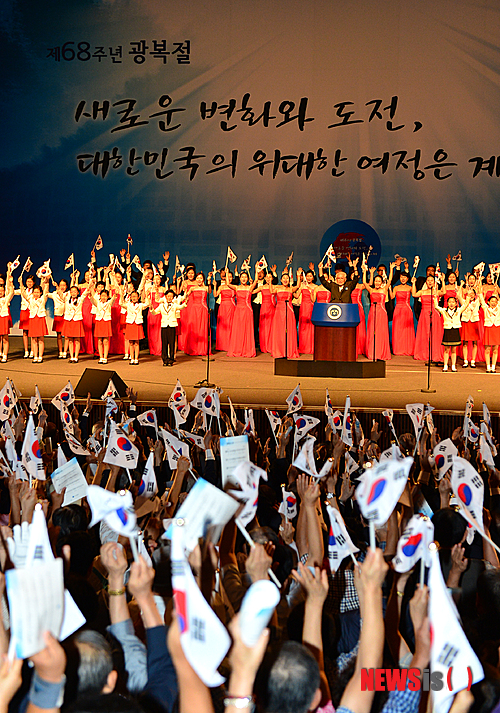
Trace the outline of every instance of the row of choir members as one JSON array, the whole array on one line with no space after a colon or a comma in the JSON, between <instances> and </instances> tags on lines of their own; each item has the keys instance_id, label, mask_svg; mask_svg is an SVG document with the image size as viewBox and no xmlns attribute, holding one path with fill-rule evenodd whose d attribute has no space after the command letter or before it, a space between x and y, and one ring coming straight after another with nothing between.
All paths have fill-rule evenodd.
<instances>
[{"instance_id":1,"label":"row of choir members","mask_svg":"<svg viewBox=\"0 0 500 713\"><path fill-rule=\"evenodd\" d=\"M12 276L8 273L5 286L0 294L1 360L6 361L8 349L8 333L11 323L8 306L14 294L21 294L21 318L26 358L30 356L27 340L31 337L34 360L43 358L43 337L46 333L45 304L48 297L54 301L54 330L57 334L60 358L68 352L72 361L77 360L80 352L94 353L94 338L98 343L100 360L105 363L108 353L123 353L137 364L138 345L143 336L143 310L150 307L148 318L148 339L151 354L162 355L160 303L164 300L165 290L158 274L149 280L144 275L137 292L129 282L124 283L121 273L107 270L105 282L95 284L87 272L83 283L69 286L64 279L57 283L55 292L50 293L48 277L39 288L31 276L17 291L13 289ZM213 290L218 304L216 348L228 352L229 356L255 357L255 330L252 302L260 301L257 332L261 351L270 353L275 357L284 357L287 344L289 358L313 353L314 333L311 317L314 301L330 302L328 279L322 276L322 284L314 285L314 271L298 271L298 283L291 286L288 273L284 272L279 285L272 273L257 275L252 282L246 272L241 275L238 286L232 283L232 274L226 270L223 282L217 284L210 273L207 281L192 265L186 270L186 277L179 289L188 298L178 326L178 348L190 355L206 354L208 346L208 318L207 295ZM461 339L463 346L464 365L468 364L468 342L472 342L471 365L485 357L483 346L494 347L484 342L484 317L486 310L480 303L481 296L487 300L499 291L489 274L484 285L477 289L476 278L468 275L466 284L458 285L455 273L448 271L447 282L438 287L429 273L421 289L417 291L415 278L410 282L408 273L399 272L399 284L393 286L393 262L388 281L370 269L370 281L365 267L362 281L352 292L352 301L358 304L361 319L357 332L357 352L373 359L374 346L376 358L388 360L391 356L386 304L389 297L395 301L392 332L392 353L428 359L431 312L433 316L431 360L441 361L444 353L443 336L443 312L431 306L433 295L444 300L445 306L450 296L456 296L459 304L470 294L471 298L461 314ZM415 336L411 296L423 306ZM367 326L362 301L363 289L369 292L371 304ZM297 325L292 305L298 300L300 304ZM495 304L487 307L495 312Z\"/></svg>"}]
</instances>

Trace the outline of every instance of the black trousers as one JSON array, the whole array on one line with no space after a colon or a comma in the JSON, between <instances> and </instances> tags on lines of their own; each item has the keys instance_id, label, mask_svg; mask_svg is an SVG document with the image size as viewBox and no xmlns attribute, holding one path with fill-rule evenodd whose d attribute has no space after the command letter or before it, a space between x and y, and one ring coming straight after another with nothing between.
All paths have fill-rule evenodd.
<instances>
[{"instance_id":1,"label":"black trousers","mask_svg":"<svg viewBox=\"0 0 500 713\"><path fill-rule=\"evenodd\" d=\"M173 362L175 355L175 349L176 327L167 326L161 328L162 351L162 359L164 364Z\"/></svg>"}]
</instances>

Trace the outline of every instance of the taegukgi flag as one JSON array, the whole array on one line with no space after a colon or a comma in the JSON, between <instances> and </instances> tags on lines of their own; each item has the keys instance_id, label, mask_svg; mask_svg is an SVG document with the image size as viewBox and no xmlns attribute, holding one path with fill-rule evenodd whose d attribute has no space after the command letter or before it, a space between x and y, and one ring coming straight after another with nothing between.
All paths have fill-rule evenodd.
<instances>
[{"instance_id":1,"label":"taegukgi flag","mask_svg":"<svg viewBox=\"0 0 500 713\"><path fill-rule=\"evenodd\" d=\"M428 581L429 591L429 615L431 630L431 650L430 671L441 673L443 685L439 691L432 691L433 710L437 713L448 713L456 693L483 679L484 675L483 669L466 636L459 622L457 610L446 587L442 574L437 547L432 543L430 557L430 568Z\"/></svg>"},{"instance_id":2,"label":"taegukgi flag","mask_svg":"<svg viewBox=\"0 0 500 713\"><path fill-rule=\"evenodd\" d=\"M354 545L348 533L343 519L338 509L328 504L326 507L329 516L330 524L328 536L328 556L330 567L332 572L336 572L344 559L349 556L359 552L359 548Z\"/></svg>"},{"instance_id":3,"label":"taegukgi flag","mask_svg":"<svg viewBox=\"0 0 500 713\"><path fill-rule=\"evenodd\" d=\"M432 521L424 515L417 514L413 515L398 542L396 555L392 560L394 568L397 572L406 572L413 568L416 562L423 557L426 566L430 566L430 557L429 544L433 541L434 535L434 527Z\"/></svg>"},{"instance_id":4,"label":"taegukgi flag","mask_svg":"<svg viewBox=\"0 0 500 713\"><path fill-rule=\"evenodd\" d=\"M413 461L410 456L402 460L387 460L365 470L359 479L359 484L356 490L356 498L364 518L373 522L376 527L380 527L387 522L405 487Z\"/></svg>"}]
</instances>

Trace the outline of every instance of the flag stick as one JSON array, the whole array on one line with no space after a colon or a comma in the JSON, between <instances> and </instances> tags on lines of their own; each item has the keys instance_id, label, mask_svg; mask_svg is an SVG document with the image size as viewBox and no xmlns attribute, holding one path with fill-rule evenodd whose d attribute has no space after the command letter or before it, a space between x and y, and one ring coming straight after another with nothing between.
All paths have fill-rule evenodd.
<instances>
[{"instance_id":1,"label":"flag stick","mask_svg":"<svg viewBox=\"0 0 500 713\"><path fill-rule=\"evenodd\" d=\"M420 561L420 588L422 589L424 585L425 573L425 562L423 554Z\"/></svg>"},{"instance_id":2,"label":"flag stick","mask_svg":"<svg viewBox=\"0 0 500 713\"><path fill-rule=\"evenodd\" d=\"M358 567L359 565L359 564L354 555L351 551L350 554L355 567Z\"/></svg>"},{"instance_id":3,"label":"flag stick","mask_svg":"<svg viewBox=\"0 0 500 713\"><path fill-rule=\"evenodd\" d=\"M30 473L28 473L29 479L29 487L31 490L32 486L32 474Z\"/></svg>"},{"instance_id":4,"label":"flag stick","mask_svg":"<svg viewBox=\"0 0 500 713\"><path fill-rule=\"evenodd\" d=\"M242 522L237 517L235 520L236 525L247 542L252 549L255 548L255 543L251 538ZM271 568L268 568L268 574L271 580L275 583L278 588L281 588L281 584L274 573Z\"/></svg>"},{"instance_id":5,"label":"flag stick","mask_svg":"<svg viewBox=\"0 0 500 713\"><path fill-rule=\"evenodd\" d=\"M129 538L131 548L133 556L135 562L139 562L139 557L137 543L135 539L135 535L130 535Z\"/></svg>"},{"instance_id":6,"label":"flag stick","mask_svg":"<svg viewBox=\"0 0 500 713\"><path fill-rule=\"evenodd\" d=\"M375 526L373 520L369 520L369 531L370 547L374 552L376 548Z\"/></svg>"},{"instance_id":7,"label":"flag stick","mask_svg":"<svg viewBox=\"0 0 500 713\"><path fill-rule=\"evenodd\" d=\"M130 470L127 468L125 468L127 475L129 479L130 485L132 482L132 478L130 474Z\"/></svg>"}]
</instances>

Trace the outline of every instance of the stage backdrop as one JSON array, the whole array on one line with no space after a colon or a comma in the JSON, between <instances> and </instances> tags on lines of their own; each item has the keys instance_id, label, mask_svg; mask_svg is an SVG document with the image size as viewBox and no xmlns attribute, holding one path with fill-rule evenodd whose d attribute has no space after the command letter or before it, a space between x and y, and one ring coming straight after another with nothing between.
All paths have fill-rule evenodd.
<instances>
[{"instance_id":1,"label":"stage backdrop","mask_svg":"<svg viewBox=\"0 0 500 713\"><path fill-rule=\"evenodd\" d=\"M1 266L21 252L21 261L30 255L36 268L50 256L55 274L61 277L68 254L75 253L77 267L83 271L99 233L105 246L98 256L100 265L126 245L127 233L133 238L132 253L158 260L166 249L183 264L192 259L204 270L224 264L229 244L240 262L251 253L253 265L262 255L280 267L294 250L294 267L316 261L333 237L340 248L368 249L372 244L372 260L421 255L422 265L462 251L462 268L500 260L500 95L500 2L437 0L251 0L4 0L1 17L2 93L0 175L2 210Z\"/></svg>"}]
</instances>

